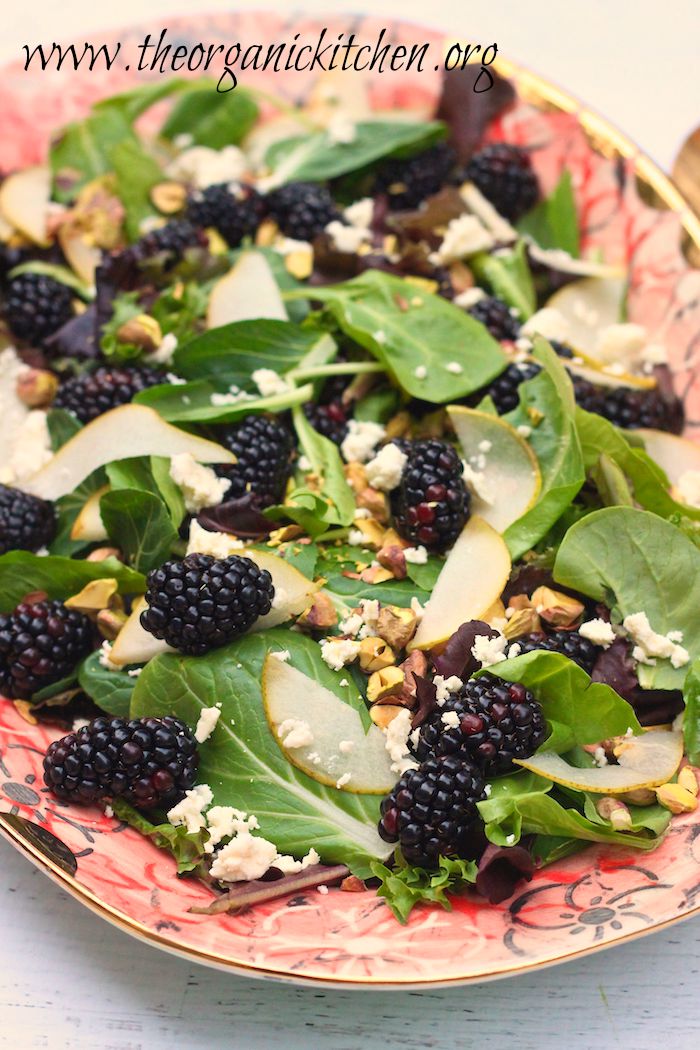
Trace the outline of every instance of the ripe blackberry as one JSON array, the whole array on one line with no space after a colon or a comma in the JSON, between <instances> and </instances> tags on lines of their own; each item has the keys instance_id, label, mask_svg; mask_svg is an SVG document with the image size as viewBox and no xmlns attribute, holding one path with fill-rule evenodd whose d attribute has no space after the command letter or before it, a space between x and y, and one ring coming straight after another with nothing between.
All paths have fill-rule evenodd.
<instances>
[{"instance_id":1,"label":"ripe blackberry","mask_svg":"<svg viewBox=\"0 0 700 1050\"><path fill-rule=\"evenodd\" d=\"M571 375L576 401L585 410L599 414L621 428L650 428L678 433L683 427L683 407L679 399L656 388L647 390L628 387L610 387L598 386L579 376Z\"/></svg>"},{"instance_id":2,"label":"ripe blackberry","mask_svg":"<svg viewBox=\"0 0 700 1050\"><path fill-rule=\"evenodd\" d=\"M407 210L415 208L428 197L436 193L445 185L455 160L454 150L445 143L440 143L411 157L389 160L382 165L377 174L373 190L374 194L385 193L388 197L390 209Z\"/></svg>"},{"instance_id":3,"label":"ripe blackberry","mask_svg":"<svg viewBox=\"0 0 700 1050\"><path fill-rule=\"evenodd\" d=\"M11 614L0 615L0 694L10 698L28 698L45 687L66 678L74 669L80 660L90 652L92 645L92 627L87 617L78 611L68 609L59 601L44 601L33 603L20 603Z\"/></svg>"},{"instance_id":4,"label":"ripe blackberry","mask_svg":"<svg viewBox=\"0 0 700 1050\"><path fill-rule=\"evenodd\" d=\"M436 866L440 856L469 855L470 840L478 820L477 802L484 798L484 781L480 770L462 755L432 755L416 769L409 770L403 774L391 793L382 802L378 833L385 842L397 842L407 863L430 868Z\"/></svg>"},{"instance_id":5,"label":"ripe blackberry","mask_svg":"<svg viewBox=\"0 0 700 1050\"><path fill-rule=\"evenodd\" d=\"M195 737L187 725L175 717L132 719L100 716L86 726L51 743L44 759L44 782L59 798L71 801L87 803L106 798L120 797L139 808L149 809L158 806L175 804L194 783L199 762Z\"/></svg>"},{"instance_id":6,"label":"ripe blackberry","mask_svg":"<svg viewBox=\"0 0 700 1050\"><path fill-rule=\"evenodd\" d=\"M0 484L0 555L16 548L35 552L52 542L55 534L56 524L54 508L52 503L10 487Z\"/></svg>"},{"instance_id":7,"label":"ripe blackberry","mask_svg":"<svg viewBox=\"0 0 700 1050\"><path fill-rule=\"evenodd\" d=\"M337 400L322 404L318 404L314 402L308 402L303 405L304 414L311 425L320 433L338 446L342 444L348 432L348 418L346 410L341 401Z\"/></svg>"},{"instance_id":8,"label":"ripe blackberry","mask_svg":"<svg viewBox=\"0 0 700 1050\"><path fill-rule=\"evenodd\" d=\"M231 484L226 499L240 498L249 490L258 495L262 506L269 506L281 501L290 471L290 457L294 446L290 432L277 418L261 415L250 415L235 425L219 431L219 439L224 446L236 455L237 463L232 465L222 464L214 467L218 475L230 479Z\"/></svg>"},{"instance_id":9,"label":"ripe blackberry","mask_svg":"<svg viewBox=\"0 0 700 1050\"><path fill-rule=\"evenodd\" d=\"M508 365L504 371L487 387L481 389L475 397L469 399L476 403L486 396L491 397L498 413L502 415L516 408L519 403L519 390L520 384L535 377L541 370L540 366L532 362L525 361Z\"/></svg>"},{"instance_id":10,"label":"ripe blackberry","mask_svg":"<svg viewBox=\"0 0 700 1050\"><path fill-rule=\"evenodd\" d=\"M329 222L339 218L339 213L329 192L325 187L316 183L304 182L291 182L270 193L267 198L268 211L284 235L295 240L309 241L321 233Z\"/></svg>"},{"instance_id":11,"label":"ripe blackberry","mask_svg":"<svg viewBox=\"0 0 700 1050\"><path fill-rule=\"evenodd\" d=\"M184 653L199 655L224 644L245 632L257 619L270 611L275 592L270 573L261 569L250 559L233 555L223 559L216 559L208 555L190 554L181 561L168 561L148 574L146 597L148 608L141 613L141 623L145 630Z\"/></svg>"},{"instance_id":12,"label":"ripe blackberry","mask_svg":"<svg viewBox=\"0 0 700 1050\"><path fill-rule=\"evenodd\" d=\"M189 200L187 208L187 217L195 226L215 228L231 248L237 248L245 237L252 236L256 231L265 213L264 198L251 186L244 184L219 183L193 193Z\"/></svg>"},{"instance_id":13,"label":"ripe blackberry","mask_svg":"<svg viewBox=\"0 0 700 1050\"><path fill-rule=\"evenodd\" d=\"M172 269L180 262L187 248L205 248L208 240L202 229L195 225L187 219L177 219L147 233L122 253L129 256L135 263L142 264L157 261L161 263L164 270Z\"/></svg>"},{"instance_id":14,"label":"ripe blackberry","mask_svg":"<svg viewBox=\"0 0 700 1050\"><path fill-rule=\"evenodd\" d=\"M506 682L487 674L469 680L424 722L415 751L418 760L423 761L432 755L450 755L470 760L488 769L489 774L505 773L512 768L513 760L526 758L533 754L546 738L547 730L542 708L529 691L519 684ZM443 719L452 712L458 716L459 724L453 727Z\"/></svg>"},{"instance_id":15,"label":"ripe blackberry","mask_svg":"<svg viewBox=\"0 0 700 1050\"><path fill-rule=\"evenodd\" d=\"M516 221L532 208L539 198L539 185L527 152L519 147L503 143L490 144L473 156L466 169L465 175L493 205L501 215L512 222Z\"/></svg>"},{"instance_id":16,"label":"ripe blackberry","mask_svg":"<svg viewBox=\"0 0 700 1050\"><path fill-rule=\"evenodd\" d=\"M500 298L493 296L484 296L473 305L468 311L471 316L485 326L493 337L500 341L516 341L520 330L520 323L511 312L511 308Z\"/></svg>"},{"instance_id":17,"label":"ripe blackberry","mask_svg":"<svg viewBox=\"0 0 700 1050\"><path fill-rule=\"evenodd\" d=\"M520 648L520 655L539 649L563 654L576 663L590 675L599 652L591 641L583 637L576 631L559 630L548 634L544 632L534 632L516 640Z\"/></svg>"},{"instance_id":18,"label":"ripe blackberry","mask_svg":"<svg viewBox=\"0 0 700 1050\"><path fill-rule=\"evenodd\" d=\"M24 273L13 278L8 283L4 308L5 319L13 337L36 347L42 346L43 342L73 317L73 294L68 286L44 274L32 273Z\"/></svg>"},{"instance_id":19,"label":"ripe blackberry","mask_svg":"<svg viewBox=\"0 0 700 1050\"><path fill-rule=\"evenodd\" d=\"M417 545L422 545L433 550L442 550L454 543L468 519L470 498L463 479L463 465L455 449L448 443L433 439L413 442L396 441L400 448L408 456L399 485L391 494L391 506L397 530L402 537Z\"/></svg>"},{"instance_id":20,"label":"ripe blackberry","mask_svg":"<svg viewBox=\"0 0 700 1050\"><path fill-rule=\"evenodd\" d=\"M157 384L163 382L163 374L156 370L144 366L123 364L113 366L109 365L101 366L93 371L69 378L61 384L54 400L53 407L64 409L73 413L80 422L87 423L113 408L130 402L138 392Z\"/></svg>"}]
</instances>

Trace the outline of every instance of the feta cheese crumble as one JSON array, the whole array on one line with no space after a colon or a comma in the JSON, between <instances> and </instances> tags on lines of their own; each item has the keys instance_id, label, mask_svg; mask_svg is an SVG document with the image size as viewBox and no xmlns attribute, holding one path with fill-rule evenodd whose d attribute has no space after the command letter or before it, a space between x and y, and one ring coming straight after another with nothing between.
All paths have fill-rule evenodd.
<instances>
[{"instance_id":1,"label":"feta cheese crumble","mask_svg":"<svg viewBox=\"0 0 700 1050\"><path fill-rule=\"evenodd\" d=\"M233 553L239 551L246 546L243 541L229 534L220 532L211 532L203 528L194 518L190 525L187 549L186 554L198 553L206 554L219 559L225 558Z\"/></svg>"},{"instance_id":2,"label":"feta cheese crumble","mask_svg":"<svg viewBox=\"0 0 700 1050\"><path fill-rule=\"evenodd\" d=\"M370 486L381 491L390 492L398 486L408 457L396 444L391 443L382 447L376 455L366 464L366 474Z\"/></svg>"},{"instance_id":3,"label":"feta cheese crumble","mask_svg":"<svg viewBox=\"0 0 700 1050\"><path fill-rule=\"evenodd\" d=\"M374 200L370 197L365 197L354 202L343 210L343 215L346 221L352 226L364 230L368 232L371 225L374 211Z\"/></svg>"},{"instance_id":4,"label":"feta cheese crumble","mask_svg":"<svg viewBox=\"0 0 700 1050\"><path fill-rule=\"evenodd\" d=\"M174 826L185 826L188 833L195 833L205 828L206 822L203 812L213 802L213 794L211 788L207 785L199 785L185 792L185 798L167 812L168 821Z\"/></svg>"},{"instance_id":5,"label":"feta cheese crumble","mask_svg":"<svg viewBox=\"0 0 700 1050\"><path fill-rule=\"evenodd\" d=\"M433 677L433 683L436 688L436 700L438 706L442 706L449 697L452 692L456 692L463 684L462 679L455 675L450 676L446 678L438 674Z\"/></svg>"},{"instance_id":6,"label":"feta cheese crumble","mask_svg":"<svg viewBox=\"0 0 700 1050\"><path fill-rule=\"evenodd\" d=\"M273 865L278 855L276 846L264 838L252 835L247 831L240 832L218 851L210 869L212 877L226 882L249 881L261 878Z\"/></svg>"},{"instance_id":7,"label":"feta cheese crumble","mask_svg":"<svg viewBox=\"0 0 700 1050\"><path fill-rule=\"evenodd\" d=\"M385 436L385 428L380 424L370 421L360 421L352 419L348 421L348 433L341 445L341 451L346 462L356 462L365 463L372 458L375 449Z\"/></svg>"},{"instance_id":8,"label":"feta cheese crumble","mask_svg":"<svg viewBox=\"0 0 700 1050\"><path fill-rule=\"evenodd\" d=\"M336 788L340 790L349 783L352 778L352 774L346 771L336 782Z\"/></svg>"},{"instance_id":9,"label":"feta cheese crumble","mask_svg":"<svg viewBox=\"0 0 700 1050\"><path fill-rule=\"evenodd\" d=\"M452 374L459 375L463 373L463 369L462 365L455 361L452 361L447 363L445 367L448 372Z\"/></svg>"},{"instance_id":10,"label":"feta cheese crumble","mask_svg":"<svg viewBox=\"0 0 700 1050\"><path fill-rule=\"evenodd\" d=\"M385 730L385 747L391 760L391 770L400 776L408 770L418 768L418 764L410 755L408 744L411 731L412 712L407 708L402 708L400 712L394 717Z\"/></svg>"},{"instance_id":11,"label":"feta cheese crumble","mask_svg":"<svg viewBox=\"0 0 700 1050\"><path fill-rule=\"evenodd\" d=\"M272 369L264 368L260 368L253 371L252 376L252 380L256 385L262 397L270 397L287 393L290 389L289 384Z\"/></svg>"},{"instance_id":12,"label":"feta cheese crumble","mask_svg":"<svg viewBox=\"0 0 700 1050\"><path fill-rule=\"evenodd\" d=\"M219 478L212 469L197 462L191 453L179 453L170 459L170 477L178 485L183 495L187 511L192 514L198 513L201 509L219 504L230 487L230 479Z\"/></svg>"},{"instance_id":13,"label":"feta cheese crumble","mask_svg":"<svg viewBox=\"0 0 700 1050\"><path fill-rule=\"evenodd\" d=\"M459 260L476 253L490 249L494 243L493 237L475 215L465 214L452 219L448 224L442 241L437 251L431 253L429 257L430 261L437 265L444 265Z\"/></svg>"},{"instance_id":14,"label":"feta cheese crumble","mask_svg":"<svg viewBox=\"0 0 700 1050\"><path fill-rule=\"evenodd\" d=\"M341 754L345 754L349 753L353 750L355 745L353 741L349 740L343 740L339 742L338 749Z\"/></svg>"},{"instance_id":15,"label":"feta cheese crumble","mask_svg":"<svg viewBox=\"0 0 700 1050\"><path fill-rule=\"evenodd\" d=\"M289 750L293 750L308 746L312 744L314 740L314 736L310 726L306 721L294 718L289 718L281 722L278 726L278 733L283 746Z\"/></svg>"},{"instance_id":16,"label":"feta cheese crumble","mask_svg":"<svg viewBox=\"0 0 700 1050\"><path fill-rule=\"evenodd\" d=\"M112 671L119 671L121 667L111 661L110 656L112 648L112 643L105 639L100 646L98 661L101 666L106 669Z\"/></svg>"},{"instance_id":17,"label":"feta cheese crumble","mask_svg":"<svg viewBox=\"0 0 700 1050\"><path fill-rule=\"evenodd\" d=\"M358 657L360 649L360 643L349 639L342 639L331 638L320 641L321 656L325 663L332 669L338 671L347 664L352 662Z\"/></svg>"},{"instance_id":18,"label":"feta cheese crumble","mask_svg":"<svg viewBox=\"0 0 700 1050\"><path fill-rule=\"evenodd\" d=\"M218 722L221 715L221 704L219 703L211 707L205 708L201 711L194 733L195 738L199 744L206 742L212 734Z\"/></svg>"},{"instance_id":19,"label":"feta cheese crumble","mask_svg":"<svg viewBox=\"0 0 700 1050\"><path fill-rule=\"evenodd\" d=\"M498 635L492 638L486 635L480 635L475 638L471 651L474 658L484 667L492 666L507 659L506 650L508 646L508 639L503 635Z\"/></svg>"},{"instance_id":20,"label":"feta cheese crumble","mask_svg":"<svg viewBox=\"0 0 700 1050\"><path fill-rule=\"evenodd\" d=\"M623 621L623 626L635 644L632 654L633 658L640 663L654 665L657 658L668 659L674 668L679 668L687 664L690 659L688 651L679 644L682 639L682 633L675 631L670 632L666 635L661 635L652 629L647 616L643 611L626 616Z\"/></svg>"},{"instance_id":21,"label":"feta cheese crumble","mask_svg":"<svg viewBox=\"0 0 700 1050\"><path fill-rule=\"evenodd\" d=\"M447 728L459 728L460 721L458 713L454 711L446 712L441 715L441 723Z\"/></svg>"},{"instance_id":22,"label":"feta cheese crumble","mask_svg":"<svg viewBox=\"0 0 700 1050\"><path fill-rule=\"evenodd\" d=\"M570 337L570 325L565 316L558 310L552 307L545 307L535 312L522 326L519 334L524 337L529 338L535 335L539 335L547 339L566 343Z\"/></svg>"},{"instance_id":23,"label":"feta cheese crumble","mask_svg":"<svg viewBox=\"0 0 700 1050\"><path fill-rule=\"evenodd\" d=\"M277 659L281 662L288 662L290 658L290 650L283 650L271 651L269 655Z\"/></svg>"},{"instance_id":24,"label":"feta cheese crumble","mask_svg":"<svg viewBox=\"0 0 700 1050\"><path fill-rule=\"evenodd\" d=\"M600 618L595 618L582 624L579 628L579 634L590 641L595 645L600 646L606 649L610 646L615 639L615 633L611 624Z\"/></svg>"},{"instance_id":25,"label":"feta cheese crumble","mask_svg":"<svg viewBox=\"0 0 700 1050\"><path fill-rule=\"evenodd\" d=\"M171 178L192 184L199 189L204 189L214 184L236 182L246 173L247 161L245 154L236 146L225 146L221 151L204 146L193 146L174 158L166 168L166 174Z\"/></svg>"},{"instance_id":26,"label":"feta cheese crumble","mask_svg":"<svg viewBox=\"0 0 700 1050\"><path fill-rule=\"evenodd\" d=\"M370 230L355 226L348 225L337 219L326 224L325 231L329 237L334 248L341 253L355 254L363 243L367 242L371 235Z\"/></svg>"},{"instance_id":27,"label":"feta cheese crumble","mask_svg":"<svg viewBox=\"0 0 700 1050\"><path fill-rule=\"evenodd\" d=\"M419 380L424 380L427 376L427 369L425 365L420 365L415 368L414 373L415 378Z\"/></svg>"},{"instance_id":28,"label":"feta cheese crumble","mask_svg":"<svg viewBox=\"0 0 700 1050\"><path fill-rule=\"evenodd\" d=\"M406 562L410 564L415 564L419 565L426 564L428 560L428 550L423 546L413 547L405 548L403 552Z\"/></svg>"}]
</instances>

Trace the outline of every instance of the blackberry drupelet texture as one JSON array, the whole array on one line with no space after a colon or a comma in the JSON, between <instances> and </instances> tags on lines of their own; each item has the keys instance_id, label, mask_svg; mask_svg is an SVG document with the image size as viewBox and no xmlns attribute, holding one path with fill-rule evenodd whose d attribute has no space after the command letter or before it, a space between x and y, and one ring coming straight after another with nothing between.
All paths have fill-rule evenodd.
<instances>
[{"instance_id":1,"label":"blackberry drupelet texture","mask_svg":"<svg viewBox=\"0 0 700 1050\"><path fill-rule=\"evenodd\" d=\"M163 373L145 366L121 364L113 366L109 365L101 366L94 370L65 380L60 386L53 403L53 407L64 409L73 413L80 422L87 423L113 408L128 403L141 391L164 381Z\"/></svg>"},{"instance_id":2,"label":"blackberry drupelet texture","mask_svg":"<svg viewBox=\"0 0 700 1050\"><path fill-rule=\"evenodd\" d=\"M184 653L199 655L224 644L248 630L257 619L270 611L275 592L270 573L261 569L250 559L233 555L221 560L202 554L190 554L181 561L168 561L148 574L146 597L148 608L141 613L141 623L145 630Z\"/></svg>"},{"instance_id":3,"label":"blackberry drupelet texture","mask_svg":"<svg viewBox=\"0 0 700 1050\"><path fill-rule=\"evenodd\" d=\"M68 286L46 275L34 273L23 273L10 280L7 287L3 315L14 338L38 347L74 316L73 303L74 294Z\"/></svg>"},{"instance_id":4,"label":"blackberry drupelet texture","mask_svg":"<svg viewBox=\"0 0 700 1050\"><path fill-rule=\"evenodd\" d=\"M78 611L68 609L59 601L43 601L34 603L20 603L11 614L0 615L0 694L10 698L28 698L40 690L61 680L71 674L81 659L89 653L92 647L92 626L88 618Z\"/></svg>"},{"instance_id":5,"label":"blackberry drupelet texture","mask_svg":"<svg viewBox=\"0 0 700 1050\"><path fill-rule=\"evenodd\" d=\"M218 475L230 479L231 485L225 499L234 499L242 496L249 490L259 497L261 507L281 502L291 470L290 458L293 450L293 439L288 429L277 418L261 415L250 415L235 425L219 431L218 435L220 443L236 455L238 463L217 465L215 469Z\"/></svg>"},{"instance_id":6,"label":"blackberry drupelet texture","mask_svg":"<svg viewBox=\"0 0 700 1050\"><path fill-rule=\"evenodd\" d=\"M516 316L511 313L511 308L502 300L495 296L485 296L474 304L468 311L473 318L483 324L494 338L500 341L515 341L518 337L521 325Z\"/></svg>"},{"instance_id":7,"label":"blackberry drupelet texture","mask_svg":"<svg viewBox=\"0 0 700 1050\"><path fill-rule=\"evenodd\" d=\"M239 246L245 237L252 236L258 228L266 212L265 200L253 187L245 184L220 183L193 193L189 200L187 208L187 217L195 226L206 227L214 227L221 235L230 247L235 248Z\"/></svg>"},{"instance_id":8,"label":"blackberry drupelet texture","mask_svg":"<svg viewBox=\"0 0 700 1050\"><path fill-rule=\"evenodd\" d=\"M341 445L348 433L348 415L344 406L338 399L324 404L318 404L314 402L308 402L303 405L304 414L311 425L321 434L337 445Z\"/></svg>"},{"instance_id":9,"label":"blackberry drupelet texture","mask_svg":"<svg viewBox=\"0 0 700 1050\"><path fill-rule=\"evenodd\" d=\"M488 396L492 399L498 413L502 415L518 407L519 401L519 388L522 383L535 377L541 370L540 366L533 362L524 361L508 365L504 371L486 387L482 388L477 395L472 395L467 402L471 404L477 404L484 397Z\"/></svg>"},{"instance_id":10,"label":"blackberry drupelet texture","mask_svg":"<svg viewBox=\"0 0 700 1050\"><path fill-rule=\"evenodd\" d=\"M470 840L479 818L476 803L484 798L484 779L479 769L462 755L431 755L419 768L410 770L403 774L391 793L382 802L378 831L384 842L397 842L407 863L430 868L437 866L440 856L470 856Z\"/></svg>"},{"instance_id":11,"label":"blackberry drupelet texture","mask_svg":"<svg viewBox=\"0 0 700 1050\"><path fill-rule=\"evenodd\" d=\"M490 144L473 156L466 169L466 176L494 206L501 215L512 222L516 221L532 208L539 198L539 184L527 152L519 147L503 143Z\"/></svg>"},{"instance_id":12,"label":"blackberry drupelet texture","mask_svg":"<svg viewBox=\"0 0 700 1050\"><path fill-rule=\"evenodd\" d=\"M579 665L586 673L590 674L600 650L589 640L585 638L576 631L567 631L561 630L550 633L536 632L517 639L521 654L540 649L563 654Z\"/></svg>"},{"instance_id":13,"label":"blackberry drupelet texture","mask_svg":"<svg viewBox=\"0 0 700 1050\"><path fill-rule=\"evenodd\" d=\"M434 439L412 442L401 440L395 442L408 457L399 485L391 494L391 506L396 528L400 535L412 543L436 550L443 550L455 542L468 518L470 498L463 480L463 465L455 449L447 443Z\"/></svg>"},{"instance_id":14,"label":"blackberry drupelet texture","mask_svg":"<svg viewBox=\"0 0 700 1050\"><path fill-rule=\"evenodd\" d=\"M624 386L618 387L599 386L579 376L571 375L576 401L585 410L599 414L621 428L650 428L679 433L683 426L683 405L677 397L665 393L658 389L638 389Z\"/></svg>"},{"instance_id":15,"label":"blackberry drupelet texture","mask_svg":"<svg viewBox=\"0 0 700 1050\"><path fill-rule=\"evenodd\" d=\"M321 233L329 222L339 218L339 212L328 190L318 183L302 182L291 182L271 192L266 199L269 213L285 236L296 240L309 241Z\"/></svg>"},{"instance_id":16,"label":"blackberry drupelet texture","mask_svg":"<svg viewBox=\"0 0 700 1050\"><path fill-rule=\"evenodd\" d=\"M540 705L522 685L505 682L489 674L470 679L424 722L415 751L418 761L424 761L432 755L449 755L460 756L480 765L490 774L504 773L512 769L513 759L523 759L533 754L546 738L547 732L545 720ZM455 713L459 720L458 726L452 727L442 719L449 713Z\"/></svg>"},{"instance_id":17,"label":"blackberry drupelet texture","mask_svg":"<svg viewBox=\"0 0 700 1050\"><path fill-rule=\"evenodd\" d=\"M128 256L136 263L143 264L158 260L166 271L175 267L182 259L188 248L205 248L208 242L203 230L187 219L176 219L146 234L124 251L123 255Z\"/></svg>"},{"instance_id":18,"label":"blackberry drupelet texture","mask_svg":"<svg viewBox=\"0 0 700 1050\"><path fill-rule=\"evenodd\" d=\"M373 194L386 193L390 208L397 210L408 210L416 207L428 197L438 192L446 183L455 160L454 150L445 143L440 143L409 158L393 159L384 163L378 171L373 190Z\"/></svg>"},{"instance_id":19,"label":"blackberry drupelet texture","mask_svg":"<svg viewBox=\"0 0 700 1050\"><path fill-rule=\"evenodd\" d=\"M88 803L107 798L122 798L139 808L149 809L158 806L175 804L194 784L199 761L195 737L187 725L175 717L133 719L129 720L100 716L88 725L50 744L44 760L44 781L60 799Z\"/></svg>"},{"instance_id":20,"label":"blackberry drupelet texture","mask_svg":"<svg viewBox=\"0 0 700 1050\"><path fill-rule=\"evenodd\" d=\"M53 504L17 489L0 484L0 555L14 549L19 549L35 552L50 543L54 537L56 528L56 520Z\"/></svg>"}]
</instances>

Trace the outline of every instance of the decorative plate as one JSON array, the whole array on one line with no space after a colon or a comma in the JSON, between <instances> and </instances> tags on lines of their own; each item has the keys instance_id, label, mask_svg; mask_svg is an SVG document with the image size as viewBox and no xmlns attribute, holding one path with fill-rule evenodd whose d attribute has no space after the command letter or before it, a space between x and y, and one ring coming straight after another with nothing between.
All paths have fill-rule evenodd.
<instances>
[{"instance_id":1,"label":"decorative plate","mask_svg":"<svg viewBox=\"0 0 700 1050\"><path fill-rule=\"evenodd\" d=\"M81 902L136 937L186 957L241 974L345 986L403 987L463 983L523 972L628 940L700 911L700 812L674 819L669 835L657 850L644 856L622 849L594 847L539 872L521 893L496 908L471 896L455 898L453 911L417 907L407 926L400 926L373 892L310 894L270 902L239 916L191 914L192 905L209 903L210 893L197 882L176 879L174 862L136 833L95 809L77 810L55 800L42 789L41 760L54 733L24 721L11 703L0 704L0 833ZM563 168L571 171L581 220L584 249L600 248L607 261L628 263L631 269L630 314L667 346L678 392L684 397L691 435L700 423L700 270L700 223L669 180L626 138L558 89L506 61L498 68L515 82L520 100L490 130L490 136L534 147L533 158L545 193L553 188ZM5 68L0 83L0 137L6 169L42 160L51 131L84 113L97 98L132 85L136 76L128 71L27 74L17 64ZM168 28L171 41L275 41L295 33L315 37L323 25L316 19L252 13L175 20ZM437 97L440 75L432 70L375 76L368 83L373 108L430 111ZM296 101L312 88L311 76L251 73L251 82ZM386 30L397 42L429 41L436 51L445 44L440 34L398 22ZM114 35L126 50L160 27L146 25ZM351 26L359 36L374 37L388 23L359 18ZM348 30L348 18L330 20L328 37Z\"/></svg>"}]
</instances>

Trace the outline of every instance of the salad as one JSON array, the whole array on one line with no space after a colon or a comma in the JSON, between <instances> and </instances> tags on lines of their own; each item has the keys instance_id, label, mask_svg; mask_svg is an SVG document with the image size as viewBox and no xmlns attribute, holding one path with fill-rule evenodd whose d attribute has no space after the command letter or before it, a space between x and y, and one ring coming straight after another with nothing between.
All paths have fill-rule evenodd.
<instances>
[{"instance_id":1,"label":"salad","mask_svg":"<svg viewBox=\"0 0 700 1050\"><path fill-rule=\"evenodd\" d=\"M535 152L492 139L490 124L514 100L511 87L498 78L485 106L468 69L446 75L436 119L358 113L344 83L329 82L298 110L245 87L221 96L204 80L150 84L97 103L86 118L57 132L46 165L12 172L0 182L0 266L4 347L0 352L0 692L27 720L57 727L44 761L46 787L68 806L97 805L174 855L178 873L203 880L213 890L209 913L239 910L288 893L377 891L403 922L416 904L472 891L497 904L539 868L598 842L645 852L660 843L674 816L697 808L700 713L700 447L681 437L683 414L659 338L627 316L627 270L583 253L574 187L566 171L550 194L542 191Z\"/></svg>"}]
</instances>

